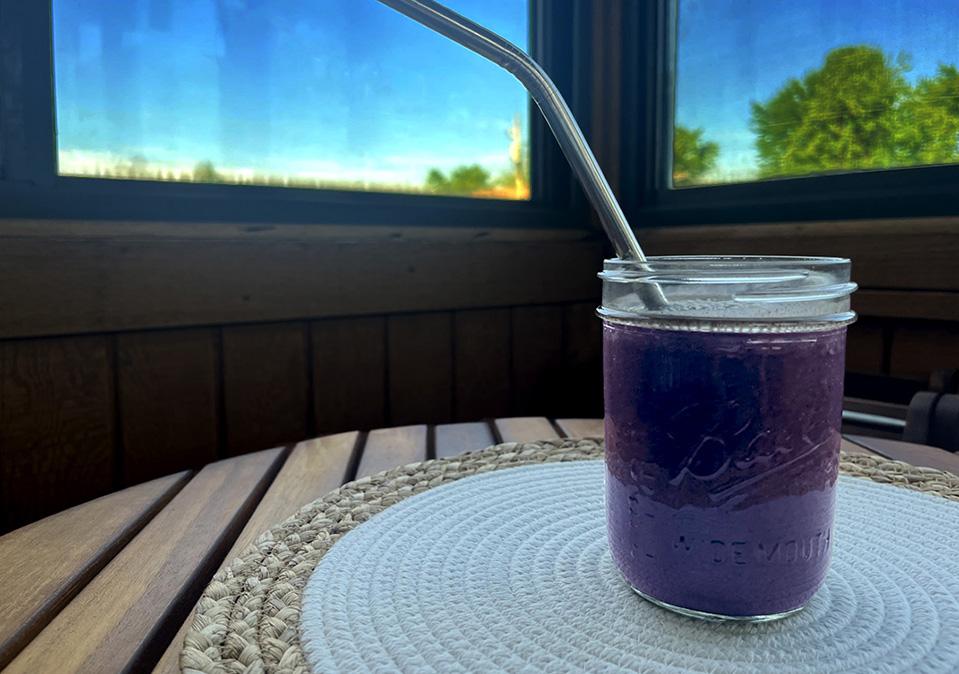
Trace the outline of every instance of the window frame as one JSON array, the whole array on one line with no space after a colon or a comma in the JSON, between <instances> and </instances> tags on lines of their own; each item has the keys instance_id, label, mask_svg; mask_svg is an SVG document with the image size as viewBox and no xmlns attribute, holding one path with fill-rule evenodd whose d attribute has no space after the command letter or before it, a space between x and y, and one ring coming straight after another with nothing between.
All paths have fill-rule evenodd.
<instances>
[{"instance_id":1,"label":"window frame","mask_svg":"<svg viewBox=\"0 0 959 674\"><path fill-rule=\"evenodd\" d=\"M587 202L574 184L572 174L540 113L531 102L529 132L532 197L529 201L248 185L203 184L66 176L57 176L52 23L52 1L0 0L0 135L0 217L13 218L203 222L418 226L533 227L551 228L583 226ZM530 50L546 68L581 119L588 111L588 63L591 33L582 21L588 11L587 0L530 0Z\"/></svg>"},{"instance_id":2,"label":"window frame","mask_svg":"<svg viewBox=\"0 0 959 674\"><path fill-rule=\"evenodd\" d=\"M624 16L619 37L623 48L622 113L623 144L620 160L625 209L634 226L737 223L959 215L959 164L861 171L674 189L670 187L671 147L674 100L676 25L679 0L651 0L643 3L624 3Z\"/></svg>"}]
</instances>

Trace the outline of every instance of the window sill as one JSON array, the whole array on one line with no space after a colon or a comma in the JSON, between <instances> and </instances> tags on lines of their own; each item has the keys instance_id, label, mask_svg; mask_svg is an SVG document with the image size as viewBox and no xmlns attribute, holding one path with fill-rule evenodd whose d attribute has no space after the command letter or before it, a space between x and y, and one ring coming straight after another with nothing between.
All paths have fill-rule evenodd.
<instances>
[{"instance_id":1,"label":"window sill","mask_svg":"<svg viewBox=\"0 0 959 674\"><path fill-rule=\"evenodd\" d=\"M539 304L597 300L604 243L595 232L583 230L351 227L288 225L265 226L201 224L0 220L0 305L5 309L0 338L25 337L345 316Z\"/></svg>"}]
</instances>

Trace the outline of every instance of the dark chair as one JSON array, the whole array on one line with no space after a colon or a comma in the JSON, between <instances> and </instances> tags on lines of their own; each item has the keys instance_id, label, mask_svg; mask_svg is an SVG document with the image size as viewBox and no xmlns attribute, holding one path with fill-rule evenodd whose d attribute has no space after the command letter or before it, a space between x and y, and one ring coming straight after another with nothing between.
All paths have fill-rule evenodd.
<instances>
[{"instance_id":1,"label":"dark chair","mask_svg":"<svg viewBox=\"0 0 959 674\"><path fill-rule=\"evenodd\" d=\"M907 414L906 426L902 436L905 441L936 446L951 452L959 452L959 394L936 391L923 391L916 394L911 400Z\"/></svg>"}]
</instances>

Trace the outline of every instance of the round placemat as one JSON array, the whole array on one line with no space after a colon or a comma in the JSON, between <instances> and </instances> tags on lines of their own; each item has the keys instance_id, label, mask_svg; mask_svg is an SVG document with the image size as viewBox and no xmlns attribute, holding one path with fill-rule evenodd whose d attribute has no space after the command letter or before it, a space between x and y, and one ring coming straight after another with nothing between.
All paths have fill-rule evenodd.
<instances>
[{"instance_id":1,"label":"round placemat","mask_svg":"<svg viewBox=\"0 0 959 674\"><path fill-rule=\"evenodd\" d=\"M301 593L318 562L345 533L392 505L418 493L471 475L524 465L601 458L603 444L597 438L529 443L508 443L452 459L434 460L407 465L353 482L308 505L287 520L266 531L252 546L214 577L197 605L191 628L186 635L180 661L185 671L214 672L309 672L299 638ZM843 455L840 467L842 472L959 501L959 478L937 470L911 467L907 464L866 455Z\"/></svg>"},{"instance_id":2,"label":"round placemat","mask_svg":"<svg viewBox=\"0 0 959 674\"><path fill-rule=\"evenodd\" d=\"M629 589L611 560L606 540L602 460L522 467L476 476L423 493L391 508L343 537L319 563L304 592L301 630L303 648L314 672L429 671L670 672L826 674L830 672L955 672L959 667L959 504L854 477L840 477L833 563L825 584L803 612L784 621L763 625L716 625L681 617L645 602Z\"/></svg>"}]
</instances>

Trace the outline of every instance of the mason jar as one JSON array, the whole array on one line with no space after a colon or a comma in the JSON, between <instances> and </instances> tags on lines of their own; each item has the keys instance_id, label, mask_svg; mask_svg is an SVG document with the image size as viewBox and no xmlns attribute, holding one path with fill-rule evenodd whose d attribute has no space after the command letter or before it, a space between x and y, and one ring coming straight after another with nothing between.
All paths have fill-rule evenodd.
<instances>
[{"instance_id":1,"label":"mason jar","mask_svg":"<svg viewBox=\"0 0 959 674\"><path fill-rule=\"evenodd\" d=\"M628 584L643 597L666 608L699 618L762 621L785 617L803 608L823 583L830 559L840 442L846 328L856 317L850 309L850 263L847 259L808 257L651 257L645 265L615 259L604 262L601 316L603 320L607 522L611 555Z\"/></svg>"}]
</instances>

